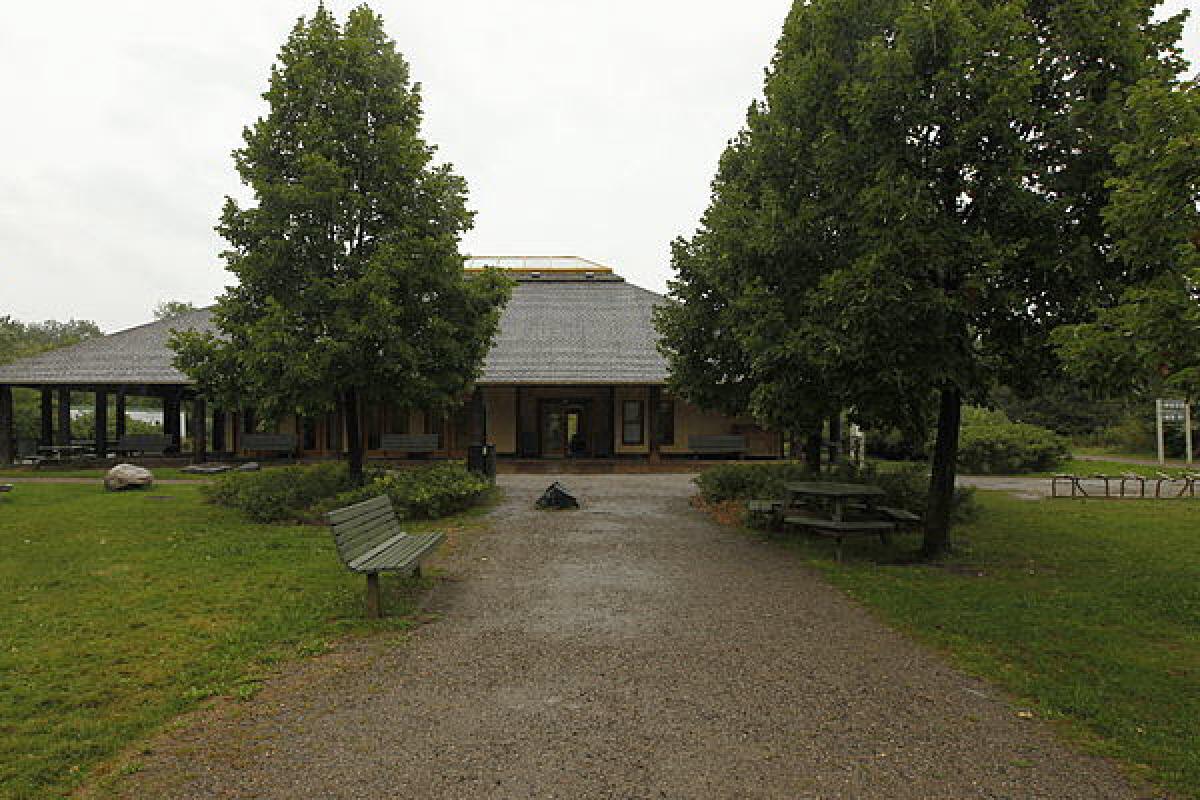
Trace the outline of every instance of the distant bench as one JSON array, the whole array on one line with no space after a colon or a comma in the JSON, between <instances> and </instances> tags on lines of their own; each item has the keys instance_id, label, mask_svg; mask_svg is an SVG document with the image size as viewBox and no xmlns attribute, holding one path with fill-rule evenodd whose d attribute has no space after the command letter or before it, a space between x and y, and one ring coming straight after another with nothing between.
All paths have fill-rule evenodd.
<instances>
[{"instance_id":1,"label":"distant bench","mask_svg":"<svg viewBox=\"0 0 1200 800\"><path fill-rule=\"evenodd\" d=\"M174 437L166 434L128 434L118 438L115 450L119 454L126 455L135 453L159 455L163 455L174 446Z\"/></svg>"},{"instance_id":2,"label":"distant bench","mask_svg":"<svg viewBox=\"0 0 1200 800\"><path fill-rule=\"evenodd\" d=\"M688 448L692 453L703 454L744 455L747 449L746 436L738 434L731 434L727 435L694 435L688 437Z\"/></svg>"},{"instance_id":3,"label":"distant bench","mask_svg":"<svg viewBox=\"0 0 1200 800\"><path fill-rule=\"evenodd\" d=\"M294 454L297 448L297 439L294 434L280 433L248 433L242 435L241 447L244 452L271 452L285 454Z\"/></svg>"},{"instance_id":4,"label":"distant bench","mask_svg":"<svg viewBox=\"0 0 1200 800\"><path fill-rule=\"evenodd\" d=\"M436 433L418 434L399 434L389 433L381 435L380 450L411 453L431 453L440 449L440 435Z\"/></svg>"}]
</instances>

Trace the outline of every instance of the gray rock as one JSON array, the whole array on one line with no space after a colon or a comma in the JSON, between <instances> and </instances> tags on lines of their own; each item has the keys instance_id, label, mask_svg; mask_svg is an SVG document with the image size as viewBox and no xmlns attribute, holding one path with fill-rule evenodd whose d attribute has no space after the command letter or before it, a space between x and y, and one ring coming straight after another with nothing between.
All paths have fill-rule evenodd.
<instances>
[{"instance_id":1,"label":"gray rock","mask_svg":"<svg viewBox=\"0 0 1200 800\"><path fill-rule=\"evenodd\" d=\"M134 488L144 488L153 485L153 475L148 469L130 464L118 464L109 471L104 480L105 488L110 491L116 491Z\"/></svg>"},{"instance_id":2,"label":"gray rock","mask_svg":"<svg viewBox=\"0 0 1200 800\"><path fill-rule=\"evenodd\" d=\"M180 470L182 473L207 475L214 474L220 474L232 470L234 466L226 464L194 464L185 467Z\"/></svg>"},{"instance_id":3,"label":"gray rock","mask_svg":"<svg viewBox=\"0 0 1200 800\"><path fill-rule=\"evenodd\" d=\"M245 472L254 471L260 471L260 465L256 462L248 462L237 467L237 471Z\"/></svg>"}]
</instances>

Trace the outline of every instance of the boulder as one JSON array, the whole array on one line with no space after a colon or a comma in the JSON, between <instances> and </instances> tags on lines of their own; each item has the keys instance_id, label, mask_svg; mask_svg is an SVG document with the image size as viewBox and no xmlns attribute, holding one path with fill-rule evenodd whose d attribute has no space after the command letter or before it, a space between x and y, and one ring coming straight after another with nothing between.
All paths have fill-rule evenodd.
<instances>
[{"instance_id":1,"label":"boulder","mask_svg":"<svg viewBox=\"0 0 1200 800\"><path fill-rule=\"evenodd\" d=\"M260 471L260 465L256 462L253 461L242 464L236 468L236 471L243 472Z\"/></svg>"},{"instance_id":2,"label":"boulder","mask_svg":"<svg viewBox=\"0 0 1200 800\"><path fill-rule=\"evenodd\" d=\"M153 485L153 475L148 469L130 464L118 464L109 471L104 480L105 488L110 491L116 491L134 488L144 488Z\"/></svg>"}]
</instances>

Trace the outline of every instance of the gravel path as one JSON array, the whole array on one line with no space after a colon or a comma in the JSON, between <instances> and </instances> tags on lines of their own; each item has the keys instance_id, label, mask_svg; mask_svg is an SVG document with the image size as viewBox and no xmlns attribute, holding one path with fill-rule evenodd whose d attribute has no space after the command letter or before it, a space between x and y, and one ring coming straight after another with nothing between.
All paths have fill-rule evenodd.
<instances>
[{"instance_id":1,"label":"gravel path","mask_svg":"<svg viewBox=\"0 0 1200 800\"><path fill-rule=\"evenodd\" d=\"M406 642L378 637L353 643L333 656L299 663L250 702L202 718L168 736L123 785L129 797L732 798L1153 798L1128 784L1110 764L1070 752L1039 722L1021 718L997 691L946 666L940 659L877 622L782 549L717 525L690 507L688 475L572 476L564 482L581 497L585 511L550 513L529 510L548 476L501 476L508 500L494 513L493 529L445 564L448 577L430 597L441 618L416 630Z\"/></svg>"}]
</instances>

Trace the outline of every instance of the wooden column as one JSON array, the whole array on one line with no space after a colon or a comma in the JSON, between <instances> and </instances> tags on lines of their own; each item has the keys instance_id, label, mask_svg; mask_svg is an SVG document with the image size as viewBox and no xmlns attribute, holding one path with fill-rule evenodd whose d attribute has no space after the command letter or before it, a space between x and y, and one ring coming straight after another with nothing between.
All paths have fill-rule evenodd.
<instances>
[{"instance_id":1,"label":"wooden column","mask_svg":"<svg viewBox=\"0 0 1200 800\"><path fill-rule=\"evenodd\" d=\"M197 397L192 400L191 434L193 446L193 452L192 459L193 463L204 463L207 459L207 450L206 401L201 397Z\"/></svg>"},{"instance_id":2,"label":"wooden column","mask_svg":"<svg viewBox=\"0 0 1200 800\"><path fill-rule=\"evenodd\" d=\"M525 451L523 441L523 394L522 387L518 385L516 388L515 407L515 455L519 458L525 457Z\"/></svg>"},{"instance_id":3,"label":"wooden column","mask_svg":"<svg viewBox=\"0 0 1200 800\"><path fill-rule=\"evenodd\" d=\"M180 420L181 400L178 393L164 394L162 399L163 413L163 434L172 437L173 448L176 453L181 445L180 436Z\"/></svg>"},{"instance_id":4,"label":"wooden column","mask_svg":"<svg viewBox=\"0 0 1200 800\"><path fill-rule=\"evenodd\" d=\"M226 412L220 408L214 408L212 417L211 448L214 452L221 453L226 452Z\"/></svg>"},{"instance_id":5,"label":"wooden column","mask_svg":"<svg viewBox=\"0 0 1200 800\"><path fill-rule=\"evenodd\" d=\"M54 423L53 390L47 386L43 386L40 391L40 432L39 445L48 446L54 444Z\"/></svg>"},{"instance_id":6,"label":"wooden column","mask_svg":"<svg viewBox=\"0 0 1200 800\"><path fill-rule=\"evenodd\" d=\"M69 445L71 441L71 394L70 387L58 387L58 417L57 444L62 445Z\"/></svg>"},{"instance_id":7,"label":"wooden column","mask_svg":"<svg viewBox=\"0 0 1200 800\"><path fill-rule=\"evenodd\" d=\"M472 395L470 443L474 445L482 445L487 443L486 407L482 388L476 387Z\"/></svg>"},{"instance_id":8,"label":"wooden column","mask_svg":"<svg viewBox=\"0 0 1200 800\"><path fill-rule=\"evenodd\" d=\"M95 400L94 407L95 428L94 433L95 451L97 459L105 459L107 455L108 403L108 393L104 387L97 387L94 394Z\"/></svg>"},{"instance_id":9,"label":"wooden column","mask_svg":"<svg viewBox=\"0 0 1200 800\"><path fill-rule=\"evenodd\" d=\"M658 462L660 458L658 438L658 406L660 395L660 386L649 386L647 394L647 402L645 423L646 427L646 434L648 438L649 458L650 462Z\"/></svg>"},{"instance_id":10,"label":"wooden column","mask_svg":"<svg viewBox=\"0 0 1200 800\"><path fill-rule=\"evenodd\" d=\"M16 450L15 443L16 437L12 390L9 385L0 385L0 465L8 465L15 460Z\"/></svg>"},{"instance_id":11,"label":"wooden column","mask_svg":"<svg viewBox=\"0 0 1200 800\"><path fill-rule=\"evenodd\" d=\"M615 386L609 386L608 397L608 436L606 449L606 453L614 458L617 454L617 445L616 441L617 427L617 411Z\"/></svg>"},{"instance_id":12,"label":"wooden column","mask_svg":"<svg viewBox=\"0 0 1200 800\"><path fill-rule=\"evenodd\" d=\"M115 435L118 440L125 436L126 432L126 391L124 387L119 387L116 393L115 416Z\"/></svg>"}]
</instances>

